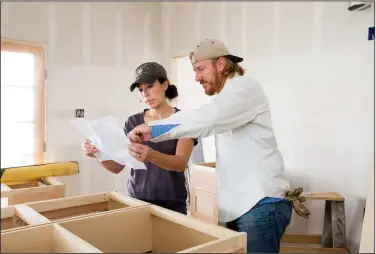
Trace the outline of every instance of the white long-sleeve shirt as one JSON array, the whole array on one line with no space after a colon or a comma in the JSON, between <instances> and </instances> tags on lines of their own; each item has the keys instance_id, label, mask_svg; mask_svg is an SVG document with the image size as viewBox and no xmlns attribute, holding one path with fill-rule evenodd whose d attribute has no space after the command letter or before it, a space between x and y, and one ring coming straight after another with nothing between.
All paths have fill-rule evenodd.
<instances>
[{"instance_id":1,"label":"white long-sleeve shirt","mask_svg":"<svg viewBox=\"0 0 376 254\"><path fill-rule=\"evenodd\" d=\"M261 87L256 81L244 76L238 76L227 80L222 91L207 103L196 109L180 111L163 120L150 121L148 125L155 129L159 126L171 125L170 129L161 135L152 138L154 143L172 139L205 137L216 134L216 169L217 197L219 212L219 221L224 222L229 222L239 217L248 211L264 197L283 197L290 188L290 184L284 173L284 163L273 131L269 104Z\"/></svg>"}]
</instances>

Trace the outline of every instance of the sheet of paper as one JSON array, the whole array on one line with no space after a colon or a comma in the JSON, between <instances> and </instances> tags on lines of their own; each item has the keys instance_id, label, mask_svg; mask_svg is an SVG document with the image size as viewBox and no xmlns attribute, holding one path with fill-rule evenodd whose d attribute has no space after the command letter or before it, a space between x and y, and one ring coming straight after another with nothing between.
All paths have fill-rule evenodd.
<instances>
[{"instance_id":1,"label":"sheet of paper","mask_svg":"<svg viewBox=\"0 0 376 254\"><path fill-rule=\"evenodd\" d=\"M99 152L94 155L101 161L110 159L115 161L130 168L137 169L146 169L145 164L137 160L130 155L128 151L128 148L130 144L128 137L124 134L123 130L118 123L115 117L111 116L89 121L81 118L74 119L69 122L86 138L90 140L93 144L99 151Z\"/></svg>"}]
</instances>

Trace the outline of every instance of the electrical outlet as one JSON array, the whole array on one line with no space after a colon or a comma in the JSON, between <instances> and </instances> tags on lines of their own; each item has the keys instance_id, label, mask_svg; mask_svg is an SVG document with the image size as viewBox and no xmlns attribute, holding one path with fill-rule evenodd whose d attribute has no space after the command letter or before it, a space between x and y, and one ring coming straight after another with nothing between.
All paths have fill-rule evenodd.
<instances>
[{"instance_id":1,"label":"electrical outlet","mask_svg":"<svg viewBox=\"0 0 376 254\"><path fill-rule=\"evenodd\" d=\"M78 118L83 118L84 116L84 109L76 109L75 112L75 116Z\"/></svg>"}]
</instances>

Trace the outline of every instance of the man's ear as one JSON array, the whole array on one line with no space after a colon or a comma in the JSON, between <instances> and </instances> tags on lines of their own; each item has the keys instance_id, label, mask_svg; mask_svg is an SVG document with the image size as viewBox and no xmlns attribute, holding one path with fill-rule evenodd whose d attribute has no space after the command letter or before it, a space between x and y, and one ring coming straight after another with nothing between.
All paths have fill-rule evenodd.
<instances>
[{"instance_id":1,"label":"man's ear","mask_svg":"<svg viewBox=\"0 0 376 254\"><path fill-rule=\"evenodd\" d=\"M224 70L225 66L225 61L224 57L220 57L217 61L216 63L217 65L217 69L221 72Z\"/></svg>"}]
</instances>

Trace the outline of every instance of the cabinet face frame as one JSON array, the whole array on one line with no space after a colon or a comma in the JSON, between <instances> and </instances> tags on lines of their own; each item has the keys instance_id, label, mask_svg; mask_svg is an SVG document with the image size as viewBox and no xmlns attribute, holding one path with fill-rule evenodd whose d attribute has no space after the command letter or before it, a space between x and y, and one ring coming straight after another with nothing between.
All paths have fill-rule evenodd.
<instances>
[{"instance_id":1,"label":"cabinet face frame","mask_svg":"<svg viewBox=\"0 0 376 254\"><path fill-rule=\"evenodd\" d=\"M149 203L126 196L115 191L113 192L107 192L61 198L21 204L5 207L1 209L2 219L6 224L1 232L9 232L32 227L44 224L48 224L60 222L77 218L86 217L118 210L127 209L149 205ZM107 205L109 210L102 210Z\"/></svg>"},{"instance_id":2,"label":"cabinet face frame","mask_svg":"<svg viewBox=\"0 0 376 254\"><path fill-rule=\"evenodd\" d=\"M84 217L74 218L62 221L43 224L8 232L1 232L2 242L2 252L16 249L22 252L31 253L48 247L48 244L52 242L54 247L57 246L55 250L61 248L71 253L77 253L84 249L88 249L91 253L102 253L111 246L115 242L120 240L103 236L108 235L108 231L103 229L110 227L118 233L131 234L136 237L130 244L134 243L135 246L126 246L126 248L141 250L151 249L156 251L169 250L188 253L199 252L203 253L207 252L228 253L246 253L246 234L242 232L236 232L210 223L206 223L197 219L160 207L149 204L145 206L135 207L131 209L123 209ZM18 239L29 239L38 234L41 241L35 245L29 241L20 243ZM170 241L171 238L177 238L173 241ZM90 231L84 229L90 227ZM51 232L48 234L42 232ZM200 236L205 236L204 239Z\"/></svg>"},{"instance_id":3,"label":"cabinet face frame","mask_svg":"<svg viewBox=\"0 0 376 254\"><path fill-rule=\"evenodd\" d=\"M61 198L65 198L65 191L66 187L63 183L59 181L54 177L47 177L37 182L33 182L21 184L16 188L12 185L7 185L1 182L1 198L7 198L8 206L38 201L40 201Z\"/></svg>"}]
</instances>

